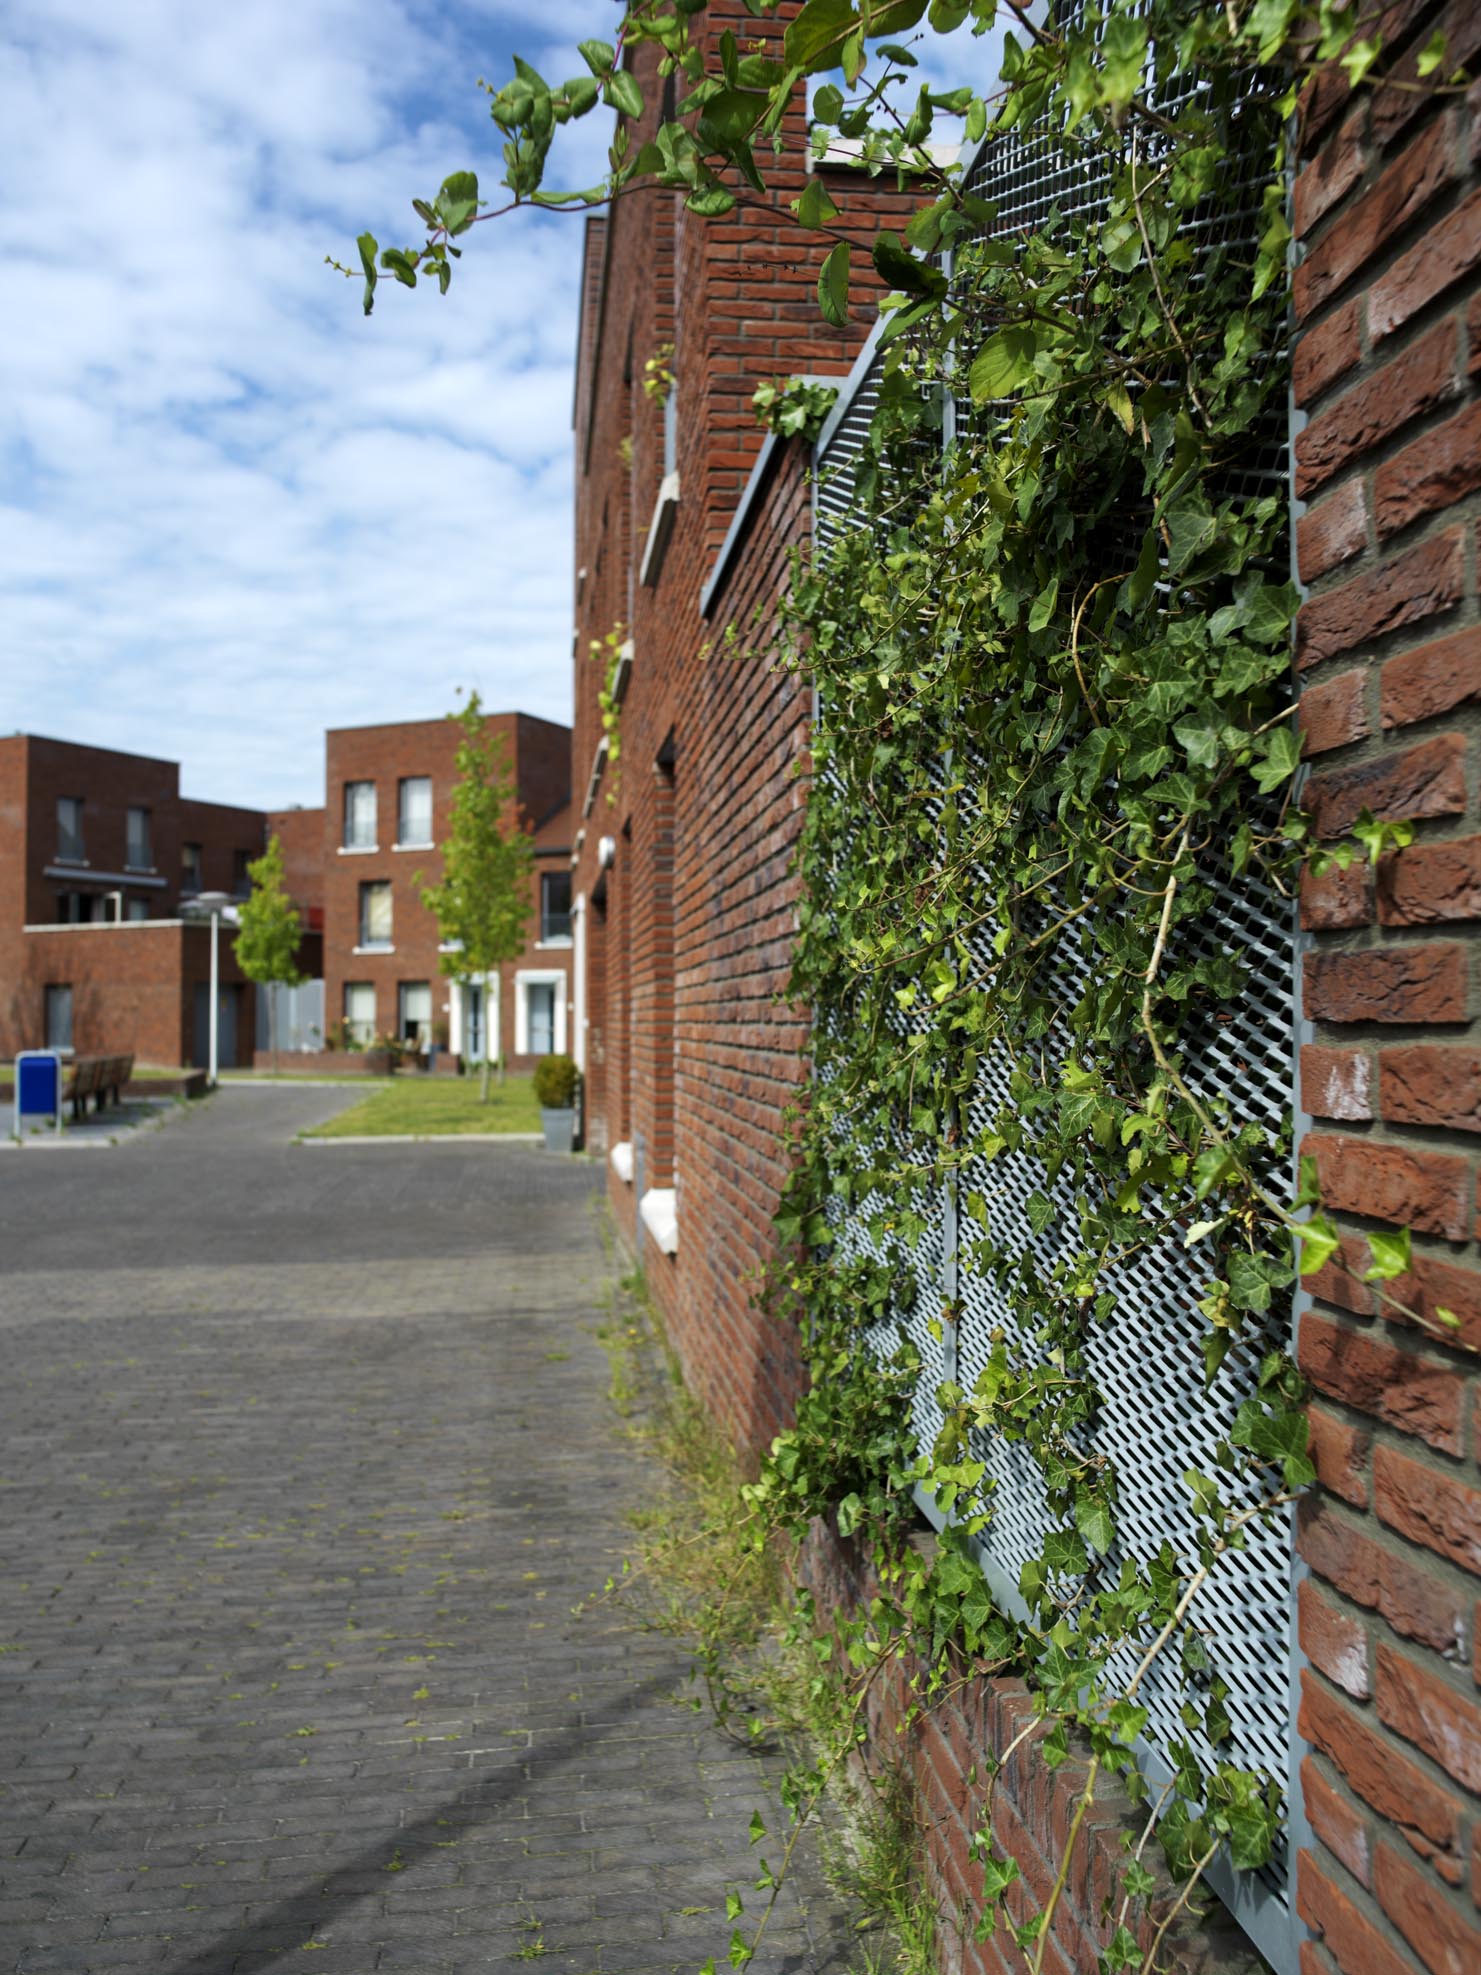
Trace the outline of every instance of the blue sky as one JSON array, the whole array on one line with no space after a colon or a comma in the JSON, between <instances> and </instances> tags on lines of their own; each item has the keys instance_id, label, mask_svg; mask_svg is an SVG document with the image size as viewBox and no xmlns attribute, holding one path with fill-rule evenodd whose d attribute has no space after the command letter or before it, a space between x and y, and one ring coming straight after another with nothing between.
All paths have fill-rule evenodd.
<instances>
[{"instance_id":1,"label":"blue sky","mask_svg":"<svg viewBox=\"0 0 1481 1975\"><path fill-rule=\"evenodd\" d=\"M325 726L441 714L473 685L492 703L566 719L570 692L570 398L580 221L523 214L487 227L446 299L389 286L367 322L354 287L322 265L326 251L353 261L355 233L368 224L385 244L414 237L411 195L430 196L448 170L472 164L493 188L496 135L474 81L503 73L512 47L555 76L580 71L574 42L610 26L616 9L598 0L448 7L375 0L247 0L226 9L159 0L12 0L0 14L0 644L0 725L179 758L188 793L263 805L320 800ZM584 162L606 141L592 123Z\"/></svg>"},{"instance_id":2,"label":"blue sky","mask_svg":"<svg viewBox=\"0 0 1481 1975\"><path fill-rule=\"evenodd\" d=\"M503 78L516 49L554 80L582 70L576 42L616 31L614 0L246 0L204 9L196 0L6 0L0 15L0 726L178 758L188 794L265 806L321 800L324 727L441 715L471 686L491 705L568 719L571 687L571 397L581 219L520 213L482 228L446 299L385 284L372 319L323 256L354 262L354 236L367 225L384 245L416 238L411 196L431 197L447 172L470 165L493 194L500 153L477 77ZM599 178L608 120L604 112L577 127L563 184ZM962 47L969 72L995 74L996 47Z\"/></svg>"}]
</instances>

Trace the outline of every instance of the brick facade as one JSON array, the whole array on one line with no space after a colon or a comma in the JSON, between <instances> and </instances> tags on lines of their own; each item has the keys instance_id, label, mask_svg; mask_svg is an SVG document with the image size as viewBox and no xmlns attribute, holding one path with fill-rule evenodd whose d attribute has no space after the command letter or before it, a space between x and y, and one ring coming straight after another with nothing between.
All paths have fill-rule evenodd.
<instances>
[{"instance_id":1,"label":"brick facade","mask_svg":"<svg viewBox=\"0 0 1481 1975\"><path fill-rule=\"evenodd\" d=\"M1303 887L1303 1007L1313 1037L1300 1052L1300 1090L1326 1199L1346 1231L1342 1253L1316 1278L1299 1330L1299 1359L1317 1394L1311 1413L1319 1486L1302 1506L1299 1548L1310 1575L1300 1589L1305 1807L1315 1842L1298 1860L1299 1911L1316 1938L1302 1951L1304 1975L1452 1975L1481 1966L1481 1474L1476 1134L1481 1128L1481 1062L1473 978L1481 895L1475 704L1481 693L1475 527L1481 476L1481 94L1442 97L1390 85L1351 99L1332 82L1314 93L1296 181L1296 453L1298 573L1309 588L1298 640L1310 812L1326 837L1345 834L1361 810L1416 823L1411 847ZM1399 81L1415 79L1418 49L1443 25L1452 62L1473 62L1481 47L1481 9L1392 7ZM1366 1227L1393 1222L1414 1228L1413 1272L1390 1287L1425 1323L1385 1306L1366 1282Z\"/></svg>"},{"instance_id":2,"label":"brick facade","mask_svg":"<svg viewBox=\"0 0 1481 1975\"><path fill-rule=\"evenodd\" d=\"M266 819L262 811L183 798L176 763L20 734L0 741L0 1056L45 1044L47 987L72 989L74 1047L81 1053L132 1053L144 1063L187 1064L200 1054L195 1035L197 1001L209 988L209 929L180 924L181 900L200 890L244 891L246 863L264 847ZM229 935L221 943L221 985L235 1013L235 1062L251 1064L256 998L235 965ZM80 842L61 841L58 804L80 803ZM131 860L128 811L147 812L147 846Z\"/></svg>"},{"instance_id":3,"label":"brick facade","mask_svg":"<svg viewBox=\"0 0 1481 1975\"><path fill-rule=\"evenodd\" d=\"M644 1263L690 1377L739 1440L762 1445L785 1417L798 1377L793 1345L751 1306L756 1274L771 1250L770 1221L781 1179L777 1150L783 1112L800 1079L805 1017L784 1004L794 895L789 865L801 817L809 703L806 685L773 671L768 657L788 547L808 532L808 453L798 441L773 450L771 468L752 494L747 541L703 614L700 600L765 440L749 401L761 381L798 372L843 376L873 320L877 292L866 247L880 223L899 225L914 203L855 173L829 174L843 229L859 242L849 329L835 333L818 319L813 261L798 252L789 204L803 190L804 107L800 91L766 203L749 201L719 222L700 220L667 195L628 201L587 224L575 411L577 584L573 790L579 810L576 867L588 1141L624 1164L610 1173L613 1212ZM599 692L609 636L631 641L616 766L603 765ZM716 39L729 27L751 44L778 41L784 25L723 0L690 27ZM643 1197L673 1193L678 1248L667 1254L638 1210ZM645 363L669 348L674 385L668 408L644 392ZM652 49L632 58L654 120L663 96ZM652 531L672 526L661 557Z\"/></svg>"},{"instance_id":4,"label":"brick facade","mask_svg":"<svg viewBox=\"0 0 1481 1975\"><path fill-rule=\"evenodd\" d=\"M366 1015L373 1034L401 1034L404 986L429 988L434 1037L446 1022L452 1046L467 1052L455 984L441 975L438 925L419 892L442 876L441 842L448 830L461 731L447 718L331 731L326 735L326 801L322 816L321 856L326 1030L347 1016L347 987L361 986L373 996L373 1015ZM570 729L521 714L489 715L487 727L502 738L522 822L536 834L529 949L499 972L498 1035L490 1037L510 1067L528 1071L536 1059L518 1007L530 976L546 976L557 1001L555 1042L570 1038L570 939L544 945L540 938L541 878L546 873L568 876L571 837L569 811ZM431 782L431 843L399 843L400 785L413 778ZM390 938L382 951L361 941L363 886L389 885ZM374 789L374 838L365 848L347 845L346 790L353 783Z\"/></svg>"}]
</instances>

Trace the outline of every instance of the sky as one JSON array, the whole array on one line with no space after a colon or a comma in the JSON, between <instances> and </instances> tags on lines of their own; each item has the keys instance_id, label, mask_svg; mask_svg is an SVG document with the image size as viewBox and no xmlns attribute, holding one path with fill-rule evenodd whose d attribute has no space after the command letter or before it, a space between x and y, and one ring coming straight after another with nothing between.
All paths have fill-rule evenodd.
<instances>
[{"instance_id":1,"label":"sky","mask_svg":"<svg viewBox=\"0 0 1481 1975\"><path fill-rule=\"evenodd\" d=\"M356 263L355 236L367 226L383 244L416 244L412 196L431 197L450 170L472 168L492 195L502 160L477 78L503 79L516 50L553 81L583 72L576 42L616 32L615 0L233 0L8 0L0 10L0 732L32 732L180 760L184 793L264 808L321 801L325 727L441 716L474 687L490 708L571 717L571 402L582 219L522 212L480 227L446 297L383 280L373 317L324 256ZM566 133L570 185L599 179L610 120L604 111Z\"/></svg>"},{"instance_id":2,"label":"sky","mask_svg":"<svg viewBox=\"0 0 1481 1975\"><path fill-rule=\"evenodd\" d=\"M245 0L220 8L163 0L6 0L0 32L0 732L27 731L179 759L185 793L264 807L321 801L325 727L438 716L475 686L489 705L568 720L571 688L571 393L581 219L521 213L482 228L447 297L384 283L369 321L353 285L323 265L326 252L354 264L357 232L414 245L413 194L430 198L448 171L471 166L491 192L498 173L497 135L475 80L504 75L513 48L555 79L583 71L575 41L613 28L610 0L501 0L501 4L419 6L412 0ZM590 183L605 137L590 119L580 146Z\"/></svg>"}]
</instances>

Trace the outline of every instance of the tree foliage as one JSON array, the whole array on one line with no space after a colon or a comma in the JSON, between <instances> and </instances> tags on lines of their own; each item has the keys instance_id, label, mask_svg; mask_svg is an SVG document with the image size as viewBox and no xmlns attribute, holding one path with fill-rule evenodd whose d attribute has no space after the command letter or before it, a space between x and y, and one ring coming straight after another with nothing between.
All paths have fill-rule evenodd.
<instances>
[{"instance_id":1,"label":"tree foliage","mask_svg":"<svg viewBox=\"0 0 1481 1975\"><path fill-rule=\"evenodd\" d=\"M301 940L301 917L286 890L283 854L279 837L273 834L263 855L247 865L252 890L239 908L239 927L234 944L237 961L248 980L269 987L299 985L306 977L297 964ZM276 995L269 994L270 1047L276 1059Z\"/></svg>"},{"instance_id":2,"label":"tree foliage","mask_svg":"<svg viewBox=\"0 0 1481 1975\"><path fill-rule=\"evenodd\" d=\"M449 829L442 845L443 873L439 882L421 887L422 900L437 919L442 947L438 965L444 975L465 983L483 983L500 966L519 957L525 947L532 910L533 840L518 818L514 785L502 736L489 726L475 691L462 708L449 716L461 730L456 756L457 782L451 799ZM490 1053L486 1048L482 1074L485 1100L489 1092Z\"/></svg>"}]
</instances>

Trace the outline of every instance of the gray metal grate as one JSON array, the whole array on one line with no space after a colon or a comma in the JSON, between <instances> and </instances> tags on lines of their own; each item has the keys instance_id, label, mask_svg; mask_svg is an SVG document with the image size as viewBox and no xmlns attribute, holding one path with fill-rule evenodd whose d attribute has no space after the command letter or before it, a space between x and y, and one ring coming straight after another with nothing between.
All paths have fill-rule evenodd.
<instances>
[{"instance_id":1,"label":"gray metal grate","mask_svg":"<svg viewBox=\"0 0 1481 1975\"><path fill-rule=\"evenodd\" d=\"M1212 1466L1214 1444L1252 1384L1258 1347L1226 1363L1209 1395L1204 1390L1198 1301L1213 1270L1206 1248L1185 1249L1176 1233L1122 1265L1111 1282L1117 1316L1089 1340L1089 1373L1103 1398L1090 1437L1128 1481L1119 1508L1121 1553L1147 1558L1166 1540L1186 1559L1192 1552L1193 1523L1183 1471ZM940 1202L939 1233L910 1256L915 1290L870 1337L883 1356L903 1332L923 1354L914 1421L926 1445L943 1422L935 1390L944 1374L968 1389L989 1358L992 1332L1000 1327L1026 1355L1034 1344L1016 1331L1013 1279L1019 1267L1051 1270L1074 1218L1074 1181L1065 1174L1051 1182L1031 1152L1007 1152L962 1173ZM1228 1100L1237 1117L1280 1130L1289 1117L1293 1080L1293 915L1289 902L1209 864L1209 907L1178 930L1170 965L1216 954L1240 956L1245 975L1239 998L1212 1007L1184 1030L1185 1073L1207 1096ZM1247 1548L1215 1572L1193 1607L1214 1676L1227 1683L1234 1759L1290 1784L1293 1750L1288 1691L1291 1644L1291 1530L1287 1524L1255 1526ZM1076 158L1061 142L1031 131L988 144L967 170L970 187L998 207L992 233L1006 239L1056 220L1066 233L1101 210L1112 170L1103 157ZM993 1513L979 1544L984 1570L1000 1602L1022 1615L1018 1575L1051 1526L1038 1469L1020 1446L980 1435L973 1451L987 1464ZM859 368L819 447L813 526L822 552L860 521L859 462L878 401L882 357ZM1256 1943L1282 1972L1296 1968L1295 1928L1286 1858L1279 1854L1253 1885L1223 1869L1210 1875ZM1254 245L1260 221L1259 183L1253 164L1235 168L1191 227L1197 245ZM1167 1746L1179 1738L1201 1747L1179 1713L1185 1694L1170 1671L1151 1675L1140 1696L1152 1715L1139 1757L1154 1780L1168 1775ZM1040 1045L1050 1059L1068 1048L1067 1016L1096 964L1093 925L1077 941L1061 940L1051 962L1061 1017ZM1272 406L1269 424L1229 478L1231 493L1286 495L1284 407ZM1006 1051L986 1055L970 1103L971 1124L984 1126L1010 1103ZM954 1341L935 1343L925 1327L950 1289L961 1311ZM859 1215L836 1213L844 1253L858 1253L870 1242ZM986 1202L988 1236L963 1214L960 1253L955 1243L959 1207L975 1192ZM1027 1201L1046 1193L1061 1211L1040 1235L1029 1223ZM993 407L955 406L957 433L988 428ZM1290 1329L1288 1308L1269 1317L1268 1340L1284 1344ZM974 778L986 782L986 764L963 762L964 807ZM1171 108L1205 86L1195 79L1161 102ZM977 933L980 957L988 957L990 925Z\"/></svg>"}]
</instances>

